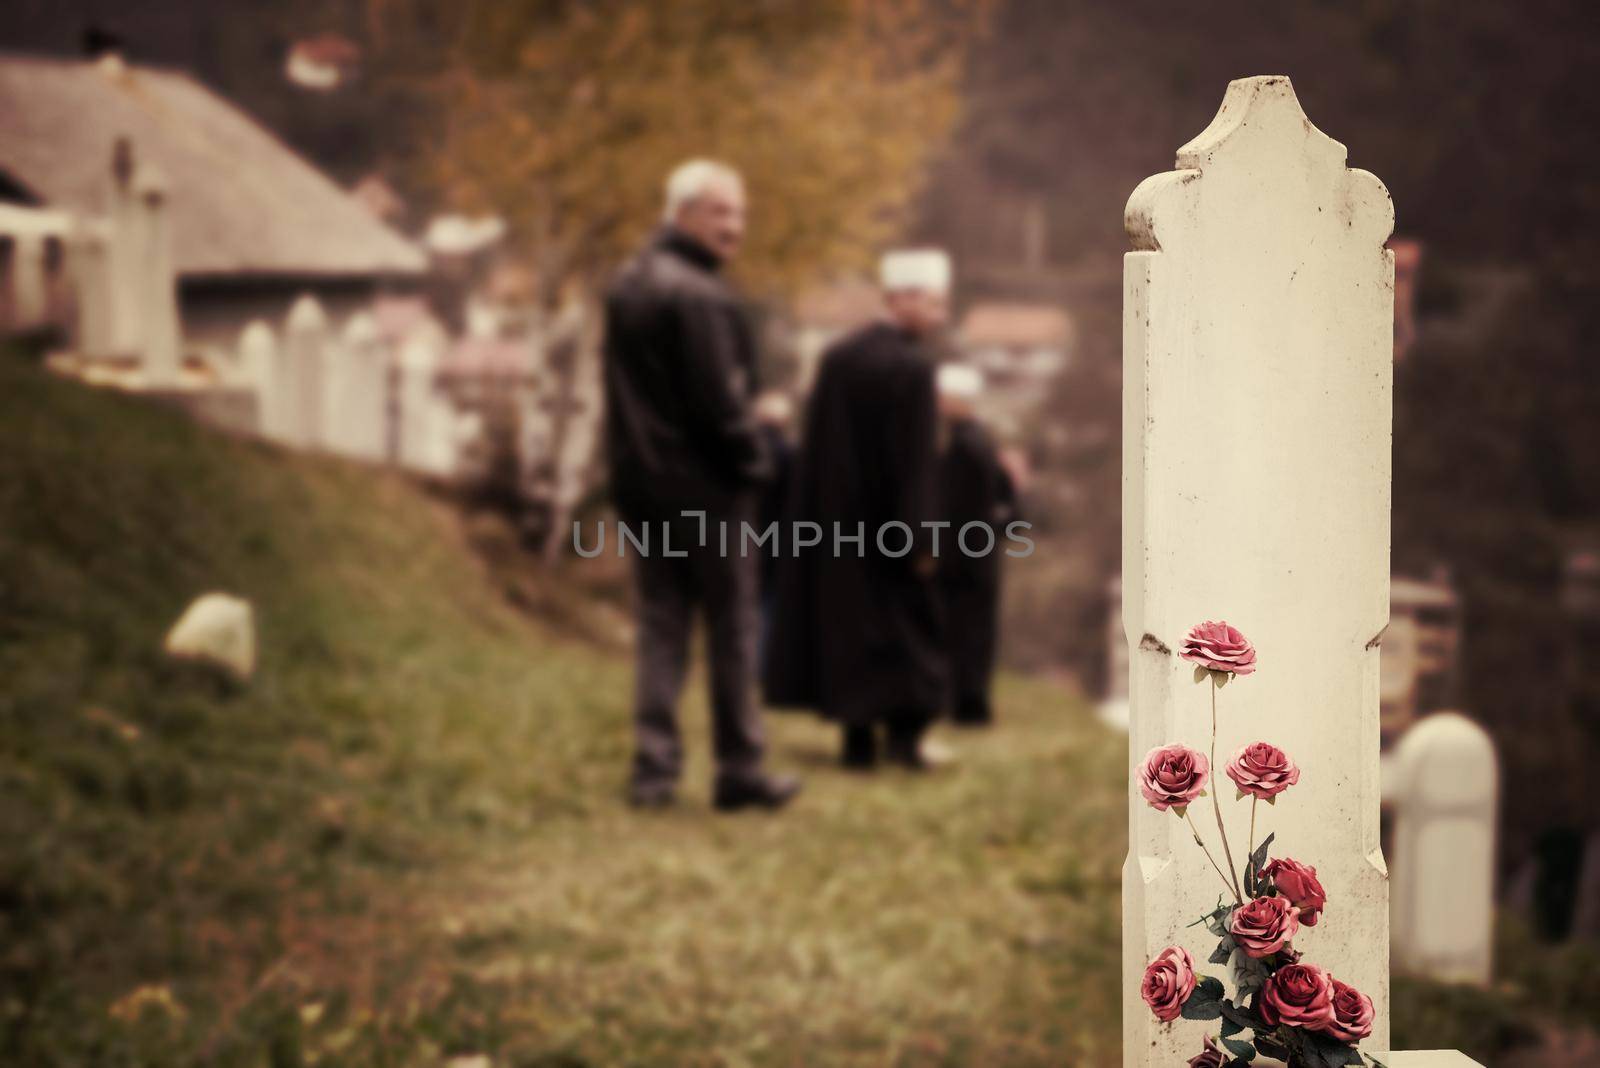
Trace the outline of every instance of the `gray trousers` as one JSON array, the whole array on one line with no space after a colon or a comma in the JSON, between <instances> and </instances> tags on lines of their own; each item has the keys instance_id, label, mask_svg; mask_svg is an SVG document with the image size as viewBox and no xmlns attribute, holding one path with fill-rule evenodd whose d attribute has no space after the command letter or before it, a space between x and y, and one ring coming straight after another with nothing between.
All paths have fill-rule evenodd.
<instances>
[{"instance_id":1,"label":"gray trousers","mask_svg":"<svg viewBox=\"0 0 1600 1068\"><path fill-rule=\"evenodd\" d=\"M734 781L757 776L765 746L764 733L754 694L758 632L757 558L740 556L739 522L752 512L742 504L706 518L706 547L700 547L701 523L698 517L668 517L671 550L688 554L669 557L663 552L661 518L650 520L650 554L629 551L634 559L638 620L635 697L636 749L632 775L636 783L676 782L681 770L682 750L676 707L686 675L692 625L697 614L705 619L715 760L719 779ZM719 553L718 520L728 523L728 554Z\"/></svg>"}]
</instances>

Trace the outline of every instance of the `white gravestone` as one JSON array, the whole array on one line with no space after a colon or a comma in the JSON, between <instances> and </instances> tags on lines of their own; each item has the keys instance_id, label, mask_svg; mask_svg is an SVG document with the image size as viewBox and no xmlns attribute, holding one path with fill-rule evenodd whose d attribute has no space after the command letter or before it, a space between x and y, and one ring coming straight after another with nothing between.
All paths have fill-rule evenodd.
<instances>
[{"instance_id":1,"label":"white gravestone","mask_svg":"<svg viewBox=\"0 0 1600 1068\"><path fill-rule=\"evenodd\" d=\"M1387 876L1380 845L1379 642L1388 612L1392 349L1392 204L1376 176L1346 167L1346 148L1311 125L1284 76L1233 81L1212 124L1178 152L1176 170L1146 179L1130 197L1125 222L1135 250L1125 256L1124 353L1124 614L1130 653L1130 764L1156 745L1179 742L1205 750L1209 744L1211 691L1176 654L1191 625L1224 619L1255 642L1260 670L1221 690L1217 762L1257 739L1281 746L1303 770L1299 785L1258 813L1257 838L1276 832L1272 854L1315 865L1329 897L1323 920L1297 937L1295 948L1373 998L1377 1013L1368 1048L1383 1049L1389 1040ZM1197 1052L1204 1024L1161 1025L1139 998L1139 980L1147 963L1168 944L1184 945L1204 961L1204 934L1190 924L1217 904L1220 883L1182 821L1148 806L1133 787L1130 791L1130 849L1124 873L1124 1065L1180 1065ZM1235 860L1242 862L1251 811L1216 768ZM1217 836L1209 811L1199 826Z\"/></svg>"},{"instance_id":2,"label":"white gravestone","mask_svg":"<svg viewBox=\"0 0 1600 1068\"><path fill-rule=\"evenodd\" d=\"M1385 792L1394 817L1391 912L1394 969L1451 982L1490 983L1494 911L1493 893L1498 786L1497 758L1491 739L1481 727L1456 712L1444 712L1424 717L1402 737L1393 756Z\"/></svg>"},{"instance_id":3,"label":"white gravestone","mask_svg":"<svg viewBox=\"0 0 1600 1068\"><path fill-rule=\"evenodd\" d=\"M146 385L167 389L178 384L182 345L177 294L177 280L172 245L170 203L165 179L151 167L140 167L135 180L135 192L137 199L137 242L140 252L135 279L138 289L140 340L139 347Z\"/></svg>"},{"instance_id":4,"label":"white gravestone","mask_svg":"<svg viewBox=\"0 0 1600 1068\"><path fill-rule=\"evenodd\" d=\"M302 448L315 448L324 444L323 414L325 403L329 339L327 318L319 302L311 295L302 295L292 304L286 321L282 356L279 362L282 378L278 399L282 403L287 443Z\"/></svg>"},{"instance_id":5,"label":"white gravestone","mask_svg":"<svg viewBox=\"0 0 1600 1068\"><path fill-rule=\"evenodd\" d=\"M429 319L415 327L401 346L398 365L397 412L398 424L398 457L401 465L412 470L431 472L437 467L441 431L436 425L442 421L446 413L435 394L438 374L445 352L447 340L442 328Z\"/></svg>"},{"instance_id":6,"label":"white gravestone","mask_svg":"<svg viewBox=\"0 0 1600 1068\"><path fill-rule=\"evenodd\" d=\"M328 405L324 413L329 447L342 454L374 462L383 460L387 452L389 398L389 350L380 335L374 318L366 312L358 312L345 324L339 349L329 367Z\"/></svg>"},{"instance_id":7,"label":"white gravestone","mask_svg":"<svg viewBox=\"0 0 1600 1068\"><path fill-rule=\"evenodd\" d=\"M248 323L241 332L237 348L237 363L240 375L246 385L253 390L256 398L256 431L261 437L283 441L287 433L285 422L286 398L281 395L282 371L279 363L277 342L271 326L263 320L257 319Z\"/></svg>"}]
</instances>

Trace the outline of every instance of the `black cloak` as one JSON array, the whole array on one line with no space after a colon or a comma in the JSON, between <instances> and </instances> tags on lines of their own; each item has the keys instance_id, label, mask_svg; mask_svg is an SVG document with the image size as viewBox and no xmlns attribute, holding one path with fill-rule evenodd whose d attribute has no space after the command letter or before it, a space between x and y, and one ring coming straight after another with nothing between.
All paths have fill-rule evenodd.
<instances>
[{"instance_id":1,"label":"black cloak","mask_svg":"<svg viewBox=\"0 0 1600 1068\"><path fill-rule=\"evenodd\" d=\"M836 343L824 354L808 407L778 566L775 608L763 679L767 702L775 706L811 708L841 723L856 725L885 721L906 710L935 715L942 702L945 674L941 613L930 553L938 513L936 486L938 474L935 367L916 339L883 322L862 328ZM797 521L821 526L822 543L797 553L792 535Z\"/></svg>"}]
</instances>

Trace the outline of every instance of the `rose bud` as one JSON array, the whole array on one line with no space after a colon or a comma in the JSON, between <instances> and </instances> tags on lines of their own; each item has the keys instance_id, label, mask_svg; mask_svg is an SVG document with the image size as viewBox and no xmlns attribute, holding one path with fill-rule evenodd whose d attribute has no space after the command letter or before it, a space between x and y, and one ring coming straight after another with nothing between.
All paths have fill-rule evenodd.
<instances>
[{"instance_id":1,"label":"rose bud","mask_svg":"<svg viewBox=\"0 0 1600 1068\"><path fill-rule=\"evenodd\" d=\"M1181 745L1171 745L1152 749L1137 772L1141 793L1151 806L1162 812L1175 806L1181 812L1204 791L1209 775L1209 761L1204 754Z\"/></svg>"},{"instance_id":2,"label":"rose bud","mask_svg":"<svg viewBox=\"0 0 1600 1068\"><path fill-rule=\"evenodd\" d=\"M1270 801L1282 792L1299 781L1300 771L1293 761L1280 749L1267 743L1258 741L1241 748L1226 767L1226 773L1234 782L1241 793Z\"/></svg>"},{"instance_id":3,"label":"rose bud","mask_svg":"<svg viewBox=\"0 0 1600 1068\"><path fill-rule=\"evenodd\" d=\"M1141 983L1141 995L1157 1019L1163 1022L1171 1022L1180 1016L1184 1004L1192 994L1197 983L1192 956L1181 947L1171 946L1164 950L1148 965Z\"/></svg>"},{"instance_id":4,"label":"rose bud","mask_svg":"<svg viewBox=\"0 0 1600 1068\"><path fill-rule=\"evenodd\" d=\"M1217 1049L1210 1036L1205 1036L1202 1052L1188 1061L1188 1068L1222 1068L1226 1059L1222 1051Z\"/></svg>"},{"instance_id":5,"label":"rose bud","mask_svg":"<svg viewBox=\"0 0 1600 1068\"><path fill-rule=\"evenodd\" d=\"M1303 926L1315 926L1327 901L1325 890L1318 879L1315 867L1290 859L1273 859L1260 873L1262 878L1272 880L1278 893L1286 897L1299 911L1299 920Z\"/></svg>"},{"instance_id":6,"label":"rose bud","mask_svg":"<svg viewBox=\"0 0 1600 1068\"><path fill-rule=\"evenodd\" d=\"M1265 1022L1274 1026L1280 1024L1314 1030L1325 1029L1334 1019L1332 980L1328 973L1315 965L1299 963L1285 966L1270 976L1259 998L1258 1009Z\"/></svg>"},{"instance_id":7,"label":"rose bud","mask_svg":"<svg viewBox=\"0 0 1600 1068\"><path fill-rule=\"evenodd\" d=\"M1326 1033L1345 1042L1357 1042L1369 1036L1373 1028L1374 1007L1371 999L1354 988L1335 979L1331 979L1333 1020L1320 1029Z\"/></svg>"},{"instance_id":8,"label":"rose bud","mask_svg":"<svg viewBox=\"0 0 1600 1068\"><path fill-rule=\"evenodd\" d=\"M1180 657L1209 670L1236 675L1247 675L1256 671L1256 652L1252 644L1235 628L1224 622L1207 621L1192 628L1181 646Z\"/></svg>"},{"instance_id":9,"label":"rose bud","mask_svg":"<svg viewBox=\"0 0 1600 1068\"><path fill-rule=\"evenodd\" d=\"M1296 910L1285 896L1275 895L1271 897L1255 898L1233 912L1228 930L1240 948L1250 957L1263 958L1279 951L1297 934L1300 926Z\"/></svg>"}]
</instances>

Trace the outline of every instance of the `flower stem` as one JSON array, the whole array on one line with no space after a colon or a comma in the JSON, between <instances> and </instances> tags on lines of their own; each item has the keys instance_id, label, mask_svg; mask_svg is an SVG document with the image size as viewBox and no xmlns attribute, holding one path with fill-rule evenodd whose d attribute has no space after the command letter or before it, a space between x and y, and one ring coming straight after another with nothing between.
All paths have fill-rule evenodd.
<instances>
[{"instance_id":1,"label":"flower stem","mask_svg":"<svg viewBox=\"0 0 1600 1068\"><path fill-rule=\"evenodd\" d=\"M1195 841L1200 847L1224 883L1226 890L1235 895L1237 903L1243 905L1242 898L1227 877L1207 846L1206 846L1186 809L1183 817L1189 825Z\"/></svg>"},{"instance_id":2,"label":"flower stem","mask_svg":"<svg viewBox=\"0 0 1600 1068\"><path fill-rule=\"evenodd\" d=\"M1243 897L1220 809L1219 790L1216 784L1216 748L1217 722L1216 699L1217 687L1214 680L1211 689L1212 732L1210 754L1212 779L1212 788L1211 792L1215 816L1228 866L1229 873L1232 877L1230 884L1239 903L1243 904Z\"/></svg>"},{"instance_id":3,"label":"flower stem","mask_svg":"<svg viewBox=\"0 0 1600 1068\"><path fill-rule=\"evenodd\" d=\"M1251 818L1250 822L1249 843L1249 851L1248 856L1253 858L1254 850L1255 825L1257 808L1259 800L1258 796L1252 794Z\"/></svg>"}]
</instances>

